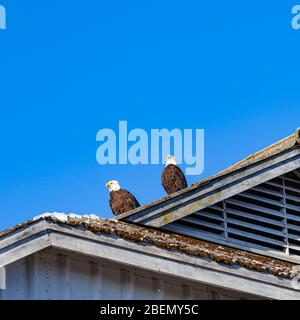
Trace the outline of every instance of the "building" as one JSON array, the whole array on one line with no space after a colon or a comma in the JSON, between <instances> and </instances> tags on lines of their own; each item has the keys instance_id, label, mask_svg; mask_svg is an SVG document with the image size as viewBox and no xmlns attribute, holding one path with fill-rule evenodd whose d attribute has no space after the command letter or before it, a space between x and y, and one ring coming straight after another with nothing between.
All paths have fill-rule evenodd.
<instances>
[{"instance_id":1,"label":"building","mask_svg":"<svg viewBox=\"0 0 300 320\"><path fill-rule=\"evenodd\" d=\"M2 281L0 293L0 299L226 299L300 299L300 286L297 280L300 276L300 129L294 134L236 164L212 177L201 181L182 191L120 216L116 220L87 216L68 215L57 213L43 215L0 233L0 273Z\"/></svg>"}]
</instances>

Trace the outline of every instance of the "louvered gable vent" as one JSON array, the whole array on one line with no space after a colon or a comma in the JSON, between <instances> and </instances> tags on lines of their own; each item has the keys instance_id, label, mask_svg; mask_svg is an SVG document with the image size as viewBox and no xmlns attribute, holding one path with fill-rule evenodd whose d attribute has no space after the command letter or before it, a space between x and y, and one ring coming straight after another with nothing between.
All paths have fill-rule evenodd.
<instances>
[{"instance_id":1,"label":"louvered gable vent","mask_svg":"<svg viewBox=\"0 0 300 320\"><path fill-rule=\"evenodd\" d=\"M121 215L117 219L148 226L159 228L176 233L219 244L293 262L300 263L300 127L295 133L264 149L253 154L248 157L211 177L199 181L188 188L171 196L156 201L146 206Z\"/></svg>"},{"instance_id":2,"label":"louvered gable vent","mask_svg":"<svg viewBox=\"0 0 300 320\"><path fill-rule=\"evenodd\" d=\"M298 262L300 261L300 174L297 170L264 183L198 212L182 218L163 227L166 230L190 236L200 239L242 248L252 251L261 252L276 257L285 257Z\"/></svg>"}]
</instances>

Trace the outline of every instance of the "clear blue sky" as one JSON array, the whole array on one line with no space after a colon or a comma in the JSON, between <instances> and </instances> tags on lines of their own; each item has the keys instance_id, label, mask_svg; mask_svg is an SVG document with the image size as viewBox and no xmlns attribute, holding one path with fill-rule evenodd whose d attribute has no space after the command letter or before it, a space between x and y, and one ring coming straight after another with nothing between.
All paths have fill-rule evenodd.
<instances>
[{"instance_id":1,"label":"clear blue sky","mask_svg":"<svg viewBox=\"0 0 300 320\"><path fill-rule=\"evenodd\" d=\"M191 183L214 173L253 152L293 132L300 124L300 32L291 28L291 7L300 1L274 0L157 1L47 0L0 0L0 4L6 5L8 29L0 32L0 134L1 138L0 177L0 230L13 225L46 211L72 212L81 214L92 213L107 217L112 217L108 204L108 193L104 182L117 178L125 188L133 192L143 205L165 195L160 183L161 166L100 166L95 159L97 144L95 137L98 130L107 127L116 129L119 120L128 120L129 128L204 128L206 141L205 170L202 176L188 178Z\"/></svg>"}]
</instances>

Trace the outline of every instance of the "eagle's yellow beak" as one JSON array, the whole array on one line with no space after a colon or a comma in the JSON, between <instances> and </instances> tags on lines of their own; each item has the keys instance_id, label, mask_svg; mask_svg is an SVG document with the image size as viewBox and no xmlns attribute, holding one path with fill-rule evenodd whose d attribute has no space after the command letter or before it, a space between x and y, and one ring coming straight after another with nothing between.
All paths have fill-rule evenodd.
<instances>
[{"instance_id":1,"label":"eagle's yellow beak","mask_svg":"<svg viewBox=\"0 0 300 320\"><path fill-rule=\"evenodd\" d=\"M110 186L110 182L108 182L107 184L106 182L106 187L109 188Z\"/></svg>"}]
</instances>

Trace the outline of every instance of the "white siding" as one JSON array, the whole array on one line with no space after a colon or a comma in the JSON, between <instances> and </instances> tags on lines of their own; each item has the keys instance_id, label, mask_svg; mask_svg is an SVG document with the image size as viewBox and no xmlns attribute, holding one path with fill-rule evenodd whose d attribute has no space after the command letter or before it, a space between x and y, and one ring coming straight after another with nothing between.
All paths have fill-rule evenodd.
<instances>
[{"instance_id":1,"label":"white siding","mask_svg":"<svg viewBox=\"0 0 300 320\"><path fill-rule=\"evenodd\" d=\"M84 256L79 256L50 249L46 251L35 254L10 265L7 268L7 290L0 290L0 299L97 299L190 299L250 299L254 296L248 296L233 292L221 289L164 276L160 274L132 268L123 265L101 260L94 260Z\"/></svg>"}]
</instances>

